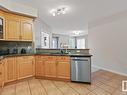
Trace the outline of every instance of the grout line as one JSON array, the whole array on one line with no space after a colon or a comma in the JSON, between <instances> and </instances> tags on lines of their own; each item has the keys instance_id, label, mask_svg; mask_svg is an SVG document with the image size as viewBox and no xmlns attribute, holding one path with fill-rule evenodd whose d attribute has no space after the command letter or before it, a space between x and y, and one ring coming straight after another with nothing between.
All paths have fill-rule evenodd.
<instances>
[{"instance_id":1,"label":"grout line","mask_svg":"<svg viewBox=\"0 0 127 95\"><path fill-rule=\"evenodd\" d=\"M87 88L87 89L90 91L87 95L92 92L93 93L96 95L98 95L94 92L93 91L97 89L98 88L96 88L91 91Z\"/></svg>"},{"instance_id":2,"label":"grout line","mask_svg":"<svg viewBox=\"0 0 127 95\"><path fill-rule=\"evenodd\" d=\"M53 85L64 95L64 94L60 89L57 85L56 87L56 84L53 82L55 81L52 81Z\"/></svg>"},{"instance_id":3,"label":"grout line","mask_svg":"<svg viewBox=\"0 0 127 95\"><path fill-rule=\"evenodd\" d=\"M111 94L116 90L113 90L113 92L110 92L104 89L104 88L98 87ZM108 86L107 84L106 86ZM105 84L104 83L104 85L105 85ZM110 85L110 87L111 87L111 86ZM112 88L113 88L113 87L112 86Z\"/></svg>"},{"instance_id":4,"label":"grout line","mask_svg":"<svg viewBox=\"0 0 127 95\"><path fill-rule=\"evenodd\" d=\"M101 84L99 87L97 84L96 86L101 89L110 94L112 94L115 90L111 93L112 92L109 92L103 88L101 86L100 88ZM102 85L104 85L111 87L112 86L108 85L98 80L97 81L102 83ZM98 88L96 88L92 91L96 90ZM116 89L117 88L113 87L112 88ZM94 93L95 92L93 92L93 93Z\"/></svg>"},{"instance_id":5,"label":"grout line","mask_svg":"<svg viewBox=\"0 0 127 95\"><path fill-rule=\"evenodd\" d=\"M15 86L14 90L15 88L15 95L16 95L16 83Z\"/></svg>"},{"instance_id":6,"label":"grout line","mask_svg":"<svg viewBox=\"0 0 127 95\"><path fill-rule=\"evenodd\" d=\"M72 88L74 91L80 95L81 95L79 92L72 87L67 83L65 84L69 86L68 87Z\"/></svg>"},{"instance_id":7,"label":"grout line","mask_svg":"<svg viewBox=\"0 0 127 95\"><path fill-rule=\"evenodd\" d=\"M41 85L41 86L44 90L46 94L47 95L48 95L48 94L44 86L40 80L38 80Z\"/></svg>"},{"instance_id":8,"label":"grout line","mask_svg":"<svg viewBox=\"0 0 127 95\"><path fill-rule=\"evenodd\" d=\"M30 93L32 95L32 92L30 86L29 80L27 81Z\"/></svg>"},{"instance_id":9,"label":"grout line","mask_svg":"<svg viewBox=\"0 0 127 95\"><path fill-rule=\"evenodd\" d=\"M62 91L59 89L58 88L54 83L54 81L52 80L50 80L51 83L55 88L56 89L60 92L61 92L61 94L64 95L64 93L62 93Z\"/></svg>"},{"instance_id":10,"label":"grout line","mask_svg":"<svg viewBox=\"0 0 127 95\"><path fill-rule=\"evenodd\" d=\"M72 91L76 92L78 95L82 95L79 93L71 87L69 86L68 85L66 82L63 82L64 84L68 86L68 87L72 89ZM54 85L58 88L55 84L54 82ZM64 94L64 93L63 92L63 94Z\"/></svg>"},{"instance_id":11,"label":"grout line","mask_svg":"<svg viewBox=\"0 0 127 95\"><path fill-rule=\"evenodd\" d=\"M94 91L96 88L94 90L90 91L86 86L86 89L84 85L81 86L89 91L86 95L87 95L92 92L92 93L96 94L95 93L91 91ZM73 89L78 93L81 95L79 92L78 92L72 87L68 84L67 85L69 86Z\"/></svg>"}]
</instances>

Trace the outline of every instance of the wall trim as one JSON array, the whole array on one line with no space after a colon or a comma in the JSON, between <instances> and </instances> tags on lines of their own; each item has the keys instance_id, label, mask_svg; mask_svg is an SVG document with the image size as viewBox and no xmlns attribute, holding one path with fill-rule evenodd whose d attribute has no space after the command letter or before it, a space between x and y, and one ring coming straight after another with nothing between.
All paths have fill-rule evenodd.
<instances>
[{"instance_id":1,"label":"wall trim","mask_svg":"<svg viewBox=\"0 0 127 95\"><path fill-rule=\"evenodd\" d=\"M94 65L92 65L93 68L97 68L99 71L100 69L104 70L114 73L119 74L125 76L127 76L127 74L125 73L120 72L112 70L98 66Z\"/></svg>"}]
</instances>

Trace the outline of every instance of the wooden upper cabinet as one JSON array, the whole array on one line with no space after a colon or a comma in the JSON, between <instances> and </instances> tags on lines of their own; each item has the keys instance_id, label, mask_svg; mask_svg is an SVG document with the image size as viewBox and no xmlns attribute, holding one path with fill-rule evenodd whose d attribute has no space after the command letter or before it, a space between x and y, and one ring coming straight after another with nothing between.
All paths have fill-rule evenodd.
<instances>
[{"instance_id":1,"label":"wooden upper cabinet","mask_svg":"<svg viewBox=\"0 0 127 95\"><path fill-rule=\"evenodd\" d=\"M5 38L5 13L2 11L0 11L0 21L1 19L0 23L1 21L0 34L0 40L4 40Z\"/></svg>"},{"instance_id":2,"label":"wooden upper cabinet","mask_svg":"<svg viewBox=\"0 0 127 95\"><path fill-rule=\"evenodd\" d=\"M8 82L12 81L17 80L17 76L18 78L17 73L18 75L17 70L17 65L15 61L15 57L9 57L8 59L7 57L7 62L5 66L6 68L6 82Z\"/></svg>"},{"instance_id":3,"label":"wooden upper cabinet","mask_svg":"<svg viewBox=\"0 0 127 95\"><path fill-rule=\"evenodd\" d=\"M15 15L9 14L6 16L6 39L9 40L16 40L17 41L21 39L20 36L21 29L20 26L21 26L20 21L20 17Z\"/></svg>"},{"instance_id":4,"label":"wooden upper cabinet","mask_svg":"<svg viewBox=\"0 0 127 95\"><path fill-rule=\"evenodd\" d=\"M2 39L6 40L17 41L32 41L33 39L33 18L31 18L27 17L14 14L1 11L0 12L0 18L3 18L3 31L4 31L2 35L2 38L1 36L1 32L0 35L0 40Z\"/></svg>"},{"instance_id":5,"label":"wooden upper cabinet","mask_svg":"<svg viewBox=\"0 0 127 95\"><path fill-rule=\"evenodd\" d=\"M32 41L33 37L33 19L31 19L25 18L21 20L21 34L22 40L31 41Z\"/></svg>"}]
</instances>

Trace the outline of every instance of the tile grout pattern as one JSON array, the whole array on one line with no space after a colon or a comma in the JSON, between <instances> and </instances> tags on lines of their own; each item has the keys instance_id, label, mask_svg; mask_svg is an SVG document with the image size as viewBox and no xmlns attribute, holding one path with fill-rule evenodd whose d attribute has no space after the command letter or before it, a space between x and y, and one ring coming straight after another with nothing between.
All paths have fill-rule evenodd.
<instances>
[{"instance_id":1,"label":"tile grout pattern","mask_svg":"<svg viewBox=\"0 0 127 95\"><path fill-rule=\"evenodd\" d=\"M78 83L70 82L55 81L51 80L35 79L29 79L25 81L23 81L10 85L5 86L3 89L0 89L0 95L127 95L127 92L122 92L121 88L122 84L122 80L127 80L127 77L125 76L120 75L106 71L102 70L100 70L93 73L92 74L92 81L91 85L89 84Z\"/></svg>"}]
</instances>

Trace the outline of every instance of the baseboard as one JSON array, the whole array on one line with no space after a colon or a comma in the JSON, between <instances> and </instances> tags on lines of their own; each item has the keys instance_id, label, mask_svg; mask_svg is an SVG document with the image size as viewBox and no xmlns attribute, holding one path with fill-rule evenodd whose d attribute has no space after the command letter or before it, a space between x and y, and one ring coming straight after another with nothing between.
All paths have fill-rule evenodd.
<instances>
[{"instance_id":1,"label":"baseboard","mask_svg":"<svg viewBox=\"0 0 127 95\"><path fill-rule=\"evenodd\" d=\"M114 73L125 76L127 76L127 74L125 73L120 72L112 70L98 66L92 65L92 68L95 68L99 70L101 69L104 70Z\"/></svg>"},{"instance_id":2,"label":"baseboard","mask_svg":"<svg viewBox=\"0 0 127 95\"><path fill-rule=\"evenodd\" d=\"M96 66L92 66L91 70L92 72L96 72L97 71L101 69L94 67Z\"/></svg>"}]
</instances>

